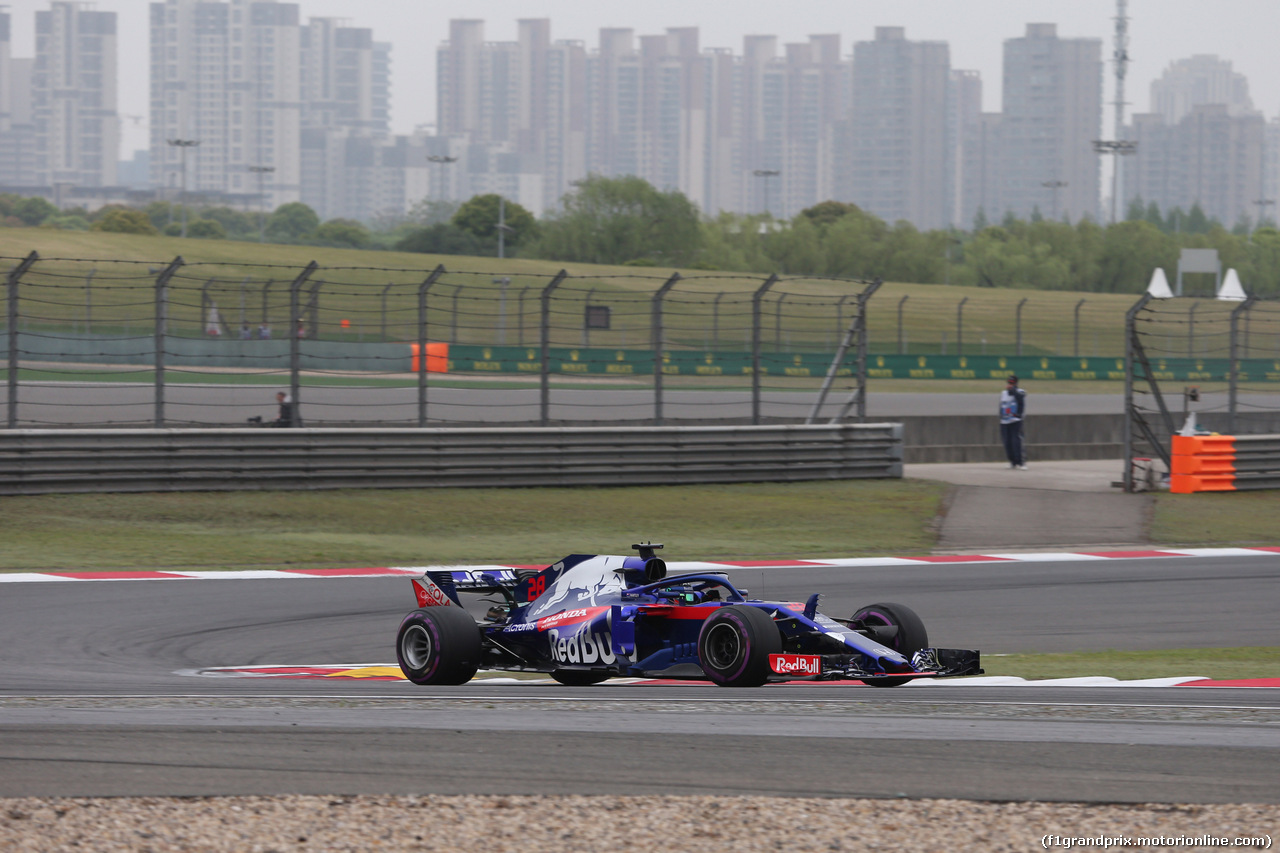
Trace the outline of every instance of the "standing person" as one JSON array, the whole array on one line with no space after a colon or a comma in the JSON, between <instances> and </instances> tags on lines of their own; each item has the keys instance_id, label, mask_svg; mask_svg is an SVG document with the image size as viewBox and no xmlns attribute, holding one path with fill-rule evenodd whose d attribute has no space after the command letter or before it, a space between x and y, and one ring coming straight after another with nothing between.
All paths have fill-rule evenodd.
<instances>
[{"instance_id":1,"label":"standing person","mask_svg":"<svg viewBox=\"0 0 1280 853\"><path fill-rule=\"evenodd\" d=\"M1018 376L1009 375L1006 388L1001 392L999 410L1001 435L1005 450L1012 469L1026 470L1023 425L1025 407L1026 391L1018 386Z\"/></svg>"},{"instance_id":2,"label":"standing person","mask_svg":"<svg viewBox=\"0 0 1280 853\"><path fill-rule=\"evenodd\" d=\"M271 425L275 427L293 427L293 403L289 395L282 391L276 394L276 398L279 408L278 418Z\"/></svg>"}]
</instances>

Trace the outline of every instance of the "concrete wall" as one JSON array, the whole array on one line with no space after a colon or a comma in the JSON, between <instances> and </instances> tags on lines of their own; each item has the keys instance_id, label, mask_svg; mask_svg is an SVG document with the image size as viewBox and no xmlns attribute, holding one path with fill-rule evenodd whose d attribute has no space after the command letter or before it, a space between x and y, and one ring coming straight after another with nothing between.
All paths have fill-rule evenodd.
<instances>
[{"instance_id":1,"label":"concrete wall","mask_svg":"<svg viewBox=\"0 0 1280 853\"><path fill-rule=\"evenodd\" d=\"M998 420L993 416L915 416L892 418L904 426L904 463L974 462L994 462L1007 460L1000 437ZM1117 459L1123 456L1122 443L1123 415L1080 414L1031 416L1024 425L1028 460Z\"/></svg>"}]
</instances>

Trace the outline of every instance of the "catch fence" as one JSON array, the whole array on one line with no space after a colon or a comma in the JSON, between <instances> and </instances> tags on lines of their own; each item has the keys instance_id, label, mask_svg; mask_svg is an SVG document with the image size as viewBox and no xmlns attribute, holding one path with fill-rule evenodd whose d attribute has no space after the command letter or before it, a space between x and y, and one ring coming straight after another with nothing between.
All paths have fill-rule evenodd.
<instances>
[{"instance_id":1,"label":"catch fence","mask_svg":"<svg viewBox=\"0 0 1280 853\"><path fill-rule=\"evenodd\" d=\"M282 390L291 397L296 425L318 426L651 423L779 422L865 415L865 309L877 282L778 276L530 273L308 266L304 268L245 264L43 259L35 255L0 260L10 265L4 291L5 423L9 428L62 426L155 427L243 425L250 419L274 420L273 394Z\"/></svg>"},{"instance_id":2,"label":"catch fence","mask_svg":"<svg viewBox=\"0 0 1280 853\"><path fill-rule=\"evenodd\" d=\"M1214 431L1225 435L1256 435L1280 433L1280 394L1275 383L1280 382L1280 300L1249 298L1239 301L1184 297L1160 299L1145 294L1126 314L1125 458L1158 460L1170 471L1172 435ZM1128 465L1124 477L1126 491L1143 487L1142 472Z\"/></svg>"}]
</instances>

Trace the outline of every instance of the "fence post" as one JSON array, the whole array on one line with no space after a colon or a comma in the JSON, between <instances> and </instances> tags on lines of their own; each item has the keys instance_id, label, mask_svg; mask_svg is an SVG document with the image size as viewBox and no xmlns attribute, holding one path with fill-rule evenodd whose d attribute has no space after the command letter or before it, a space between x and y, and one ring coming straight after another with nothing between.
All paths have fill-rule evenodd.
<instances>
[{"instance_id":1,"label":"fence post","mask_svg":"<svg viewBox=\"0 0 1280 853\"><path fill-rule=\"evenodd\" d=\"M832 383L849 347L856 346L856 386L853 393L837 415L830 420L832 424L842 421L856 402L858 407L858 421L864 421L866 412L866 364L868 344L866 303L882 284L881 279L874 279L861 293L857 294L856 313L829 368L812 411L805 423L812 424L818 416Z\"/></svg>"},{"instance_id":2,"label":"fence post","mask_svg":"<svg viewBox=\"0 0 1280 853\"><path fill-rule=\"evenodd\" d=\"M455 346L458 342L457 324L458 314L458 298L462 288L461 284L456 284L452 294L450 328L450 344Z\"/></svg>"},{"instance_id":3,"label":"fence post","mask_svg":"<svg viewBox=\"0 0 1280 853\"><path fill-rule=\"evenodd\" d=\"M318 340L320 336L319 331L320 330L318 309L319 291L324 282L320 280L318 280L311 284L307 308L307 312L310 317L310 329L309 336ZM300 315L297 320L301 322L302 318Z\"/></svg>"},{"instance_id":4,"label":"fence post","mask_svg":"<svg viewBox=\"0 0 1280 853\"><path fill-rule=\"evenodd\" d=\"M522 285L517 295L517 302L518 306L517 310L518 338L518 346L524 347L524 305L525 293L528 287Z\"/></svg>"},{"instance_id":5,"label":"fence post","mask_svg":"<svg viewBox=\"0 0 1280 853\"><path fill-rule=\"evenodd\" d=\"M726 292L722 291L716 295L713 301L712 338L709 349L719 350L719 305L720 301L724 296Z\"/></svg>"},{"instance_id":6,"label":"fence post","mask_svg":"<svg viewBox=\"0 0 1280 853\"><path fill-rule=\"evenodd\" d=\"M1016 305L1016 355L1020 357L1023 353L1022 320L1022 310L1028 299L1024 298Z\"/></svg>"},{"instance_id":7,"label":"fence post","mask_svg":"<svg viewBox=\"0 0 1280 853\"><path fill-rule=\"evenodd\" d=\"M899 354L906 354L904 333L903 316L903 311L905 303L909 299L909 295L905 295L899 300L897 308L898 332L898 348Z\"/></svg>"},{"instance_id":8,"label":"fence post","mask_svg":"<svg viewBox=\"0 0 1280 853\"><path fill-rule=\"evenodd\" d=\"M260 324L264 326L269 325L269 292L274 280L267 280L263 286L262 291L262 311Z\"/></svg>"},{"instance_id":9,"label":"fence post","mask_svg":"<svg viewBox=\"0 0 1280 853\"><path fill-rule=\"evenodd\" d=\"M1134 384L1134 372L1136 344L1136 316L1153 297L1150 293L1145 293L1127 312L1125 318L1125 370L1124 415L1122 426L1123 462L1124 468L1122 480L1124 493L1134 492L1133 469L1133 452Z\"/></svg>"},{"instance_id":10,"label":"fence post","mask_svg":"<svg viewBox=\"0 0 1280 853\"><path fill-rule=\"evenodd\" d=\"M19 316L18 287L21 278L39 258L37 252L33 250L9 272L7 279L7 330L8 334L7 407L7 425L10 430L16 427L19 353L17 324Z\"/></svg>"},{"instance_id":11,"label":"fence post","mask_svg":"<svg viewBox=\"0 0 1280 853\"><path fill-rule=\"evenodd\" d=\"M394 285L394 281L383 287L380 295L381 299L380 334L380 341L387 341L387 300L388 292Z\"/></svg>"},{"instance_id":12,"label":"fence post","mask_svg":"<svg viewBox=\"0 0 1280 853\"><path fill-rule=\"evenodd\" d=\"M855 294L847 294L838 299L836 313L837 317L836 322L836 334L840 335L845 327L843 324L843 304Z\"/></svg>"},{"instance_id":13,"label":"fence post","mask_svg":"<svg viewBox=\"0 0 1280 853\"><path fill-rule=\"evenodd\" d=\"M85 334L91 334L92 318L92 310L91 293L92 281L96 274L96 266L89 271L86 277L85 286Z\"/></svg>"},{"instance_id":14,"label":"fence post","mask_svg":"<svg viewBox=\"0 0 1280 853\"><path fill-rule=\"evenodd\" d=\"M299 335L300 328L295 324L301 319L300 306L300 292L302 287L318 268L318 262L312 261L290 285L290 317L289 321L290 347L290 385L291 413L291 427L297 427L301 424L300 409L300 349L301 339ZM311 292L315 294L315 287Z\"/></svg>"},{"instance_id":15,"label":"fence post","mask_svg":"<svg viewBox=\"0 0 1280 853\"><path fill-rule=\"evenodd\" d=\"M1238 389L1240 368L1239 325L1239 318L1250 310L1255 298L1250 293L1230 314L1229 353L1228 422L1227 431L1229 435L1236 435L1236 419L1238 407Z\"/></svg>"},{"instance_id":16,"label":"fence post","mask_svg":"<svg viewBox=\"0 0 1280 853\"><path fill-rule=\"evenodd\" d=\"M655 391L654 410L655 425L663 425L663 370L662 357L663 335L663 310L662 301L665 296L681 279L680 273L673 273L671 277L662 285L652 298L652 316L651 325L654 366L654 387Z\"/></svg>"},{"instance_id":17,"label":"fence post","mask_svg":"<svg viewBox=\"0 0 1280 853\"><path fill-rule=\"evenodd\" d=\"M959 302L957 308L957 347L956 351L958 357L963 355L963 306L968 302L968 297L964 297Z\"/></svg>"},{"instance_id":18,"label":"fence post","mask_svg":"<svg viewBox=\"0 0 1280 853\"><path fill-rule=\"evenodd\" d=\"M500 285L500 289L497 322L496 339L496 345L505 346L506 340L506 305L507 293L511 280L509 276L493 278L492 282ZM501 236L501 228L498 232Z\"/></svg>"},{"instance_id":19,"label":"fence post","mask_svg":"<svg viewBox=\"0 0 1280 853\"><path fill-rule=\"evenodd\" d=\"M158 429L164 427L165 419L164 407L165 403L165 347L164 340L167 333L167 287L170 280L185 263L181 256L177 256L158 276L155 285L154 309L155 313L154 346L154 426Z\"/></svg>"},{"instance_id":20,"label":"fence post","mask_svg":"<svg viewBox=\"0 0 1280 853\"><path fill-rule=\"evenodd\" d=\"M779 280L777 274L771 274L761 287L754 291L752 298L752 424L759 424L761 415L760 384L762 333L761 327L762 321L761 305L763 297Z\"/></svg>"},{"instance_id":21,"label":"fence post","mask_svg":"<svg viewBox=\"0 0 1280 853\"><path fill-rule=\"evenodd\" d=\"M1194 358L1194 336L1195 314L1201 303L1194 300L1189 310L1188 331L1188 358Z\"/></svg>"},{"instance_id":22,"label":"fence post","mask_svg":"<svg viewBox=\"0 0 1280 853\"><path fill-rule=\"evenodd\" d=\"M588 289L584 304L583 328L582 333L582 347L589 347L590 343L590 326L587 320L587 315L590 309L591 303L596 287Z\"/></svg>"},{"instance_id":23,"label":"fence post","mask_svg":"<svg viewBox=\"0 0 1280 853\"><path fill-rule=\"evenodd\" d=\"M418 426L423 429L427 424L427 386L428 382L427 355L427 292L445 272L444 265L438 265L419 286L418 291ZM385 300L386 289L382 292Z\"/></svg>"},{"instance_id":24,"label":"fence post","mask_svg":"<svg viewBox=\"0 0 1280 853\"><path fill-rule=\"evenodd\" d=\"M540 421L543 426L549 425L550 393L549 385L550 331L550 302L552 293L559 287L568 276L567 270L561 269L541 292L540 297L541 312L540 329L541 346L540 351Z\"/></svg>"},{"instance_id":25,"label":"fence post","mask_svg":"<svg viewBox=\"0 0 1280 853\"><path fill-rule=\"evenodd\" d=\"M858 296L858 322L857 363L858 409L857 418L859 423L865 422L866 418L867 384L867 365L869 345L869 325L867 317L867 303L882 285L882 280L878 278L873 281L871 285Z\"/></svg>"},{"instance_id":26,"label":"fence post","mask_svg":"<svg viewBox=\"0 0 1280 853\"><path fill-rule=\"evenodd\" d=\"M200 316L198 322L199 332L203 335L207 334L207 330L206 325L212 303L208 295L209 288L217 281L211 277L203 286L201 292L201 301Z\"/></svg>"},{"instance_id":27,"label":"fence post","mask_svg":"<svg viewBox=\"0 0 1280 853\"><path fill-rule=\"evenodd\" d=\"M774 350L776 354L782 352L782 338L781 334L783 303L789 294L781 292L775 304L775 345Z\"/></svg>"},{"instance_id":28,"label":"fence post","mask_svg":"<svg viewBox=\"0 0 1280 853\"><path fill-rule=\"evenodd\" d=\"M1073 357L1078 358L1079 354L1080 309L1087 300L1083 297L1076 305L1074 311L1074 327L1073 350Z\"/></svg>"}]
</instances>

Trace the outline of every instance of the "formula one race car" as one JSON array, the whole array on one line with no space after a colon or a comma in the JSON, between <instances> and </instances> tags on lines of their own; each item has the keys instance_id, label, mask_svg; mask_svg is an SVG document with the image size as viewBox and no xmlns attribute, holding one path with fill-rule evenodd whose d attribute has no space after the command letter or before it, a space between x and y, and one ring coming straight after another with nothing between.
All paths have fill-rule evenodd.
<instances>
[{"instance_id":1,"label":"formula one race car","mask_svg":"<svg viewBox=\"0 0 1280 853\"><path fill-rule=\"evenodd\" d=\"M418 684L460 684L469 681L479 669L543 672L564 685L585 686L620 676L710 680L721 686L750 687L771 681L856 679L875 686L897 686L915 678L981 674L978 651L929 648L925 628L916 613L899 604L877 604L862 608L848 620L837 620L817 612L818 593L804 603L751 600L722 573L694 573L667 577L665 562L653 554L660 544L636 545L639 557L571 555L540 571L493 570L430 571L412 581L419 607L403 618L396 642L398 662L407 679ZM459 592L500 595L481 624L462 606Z\"/></svg>"}]
</instances>

